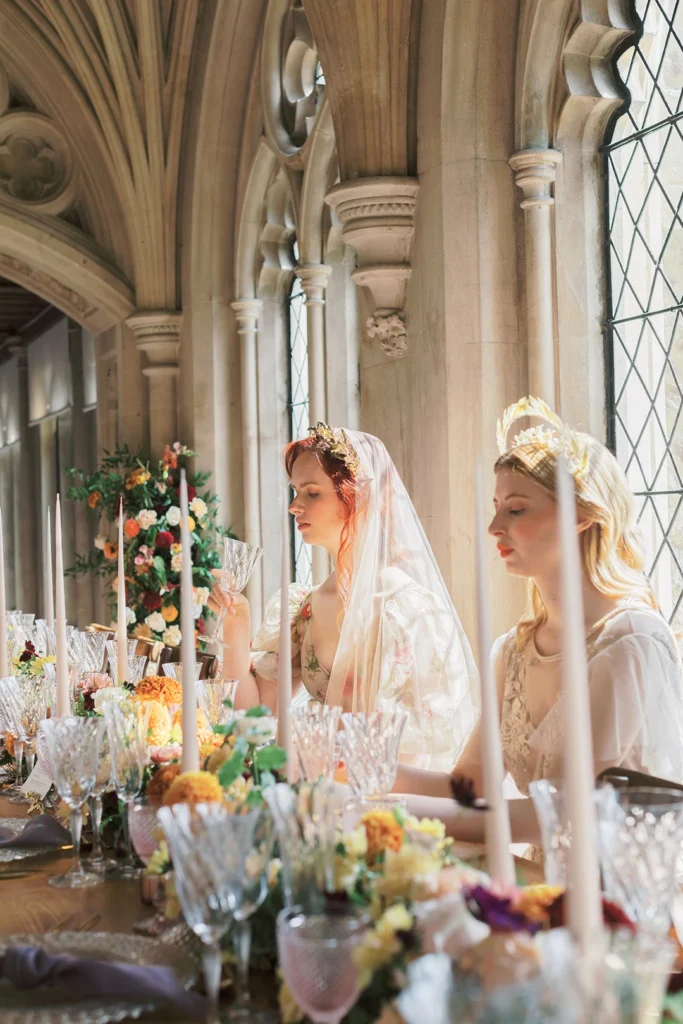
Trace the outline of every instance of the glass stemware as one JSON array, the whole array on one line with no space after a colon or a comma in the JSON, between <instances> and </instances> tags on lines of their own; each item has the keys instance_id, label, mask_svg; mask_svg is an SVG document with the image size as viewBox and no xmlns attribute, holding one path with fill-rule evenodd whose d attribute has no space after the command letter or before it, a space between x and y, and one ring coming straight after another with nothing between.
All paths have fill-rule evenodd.
<instances>
[{"instance_id":1,"label":"glass stemware","mask_svg":"<svg viewBox=\"0 0 683 1024\"><path fill-rule=\"evenodd\" d=\"M628 787L615 789L605 785L599 792L604 796L598 805L598 816L601 863L606 896L617 903L638 925L641 930L656 936L666 936L670 930L676 887L676 866L683 839L683 791L651 787Z\"/></svg>"},{"instance_id":2,"label":"glass stemware","mask_svg":"<svg viewBox=\"0 0 683 1024\"><path fill-rule=\"evenodd\" d=\"M108 672L117 687L126 683L135 687L143 676L148 658L144 655L136 656L138 642L136 638L127 640L127 678L123 680L118 680L118 640L105 640L105 646L109 667Z\"/></svg>"},{"instance_id":3,"label":"glass stemware","mask_svg":"<svg viewBox=\"0 0 683 1024\"><path fill-rule=\"evenodd\" d=\"M343 730L338 734L346 766L348 779L357 805L369 803L374 806L391 805L401 801L390 794L397 775L400 739L408 717L406 713L400 710L350 713L342 713Z\"/></svg>"},{"instance_id":4,"label":"glass stemware","mask_svg":"<svg viewBox=\"0 0 683 1024\"><path fill-rule=\"evenodd\" d=\"M228 811L219 804L199 805L193 808L185 803L159 809L158 818L164 830L173 864L177 894L186 923L202 943L205 985L208 1001L207 1024L219 1024L220 1019L218 1007L221 972L221 941L232 923L234 899L231 884L231 875L226 869L226 851L235 849L231 843Z\"/></svg>"},{"instance_id":5,"label":"glass stemware","mask_svg":"<svg viewBox=\"0 0 683 1024\"><path fill-rule=\"evenodd\" d=\"M230 1021L243 1021L247 1024L265 1024L276 1021L270 1012L258 1010L252 1005L249 984L249 969L251 949L251 917L265 899L268 890L267 873L272 851L274 835L272 818L266 808L238 814L230 814L227 823L229 829L230 841L225 848L225 863L228 874L231 904L234 920L232 939L236 962L235 985L235 1000L225 1018Z\"/></svg>"},{"instance_id":6,"label":"glass stemware","mask_svg":"<svg viewBox=\"0 0 683 1024\"><path fill-rule=\"evenodd\" d=\"M163 674L169 678L171 678L182 684L182 663L165 663L163 666ZM199 664L195 664L195 680L198 681L202 666Z\"/></svg>"},{"instance_id":7,"label":"glass stemware","mask_svg":"<svg viewBox=\"0 0 683 1024\"><path fill-rule=\"evenodd\" d=\"M101 738L104 725L101 719L70 716L48 719L41 723L41 729L47 742L56 787L60 796L70 808L70 824L74 850L74 858L71 868L63 875L50 878L48 884L60 888L84 888L102 884L103 878L99 875L85 871L80 854L82 823L82 808L89 796L95 783Z\"/></svg>"},{"instance_id":8,"label":"glass stemware","mask_svg":"<svg viewBox=\"0 0 683 1024\"><path fill-rule=\"evenodd\" d=\"M334 776L336 761L336 741L341 712L341 707L327 706L317 702L312 702L301 708L294 710L292 714L292 723L296 744L296 748L301 778L313 782L322 777L331 782Z\"/></svg>"},{"instance_id":9,"label":"glass stemware","mask_svg":"<svg viewBox=\"0 0 683 1024\"><path fill-rule=\"evenodd\" d=\"M359 972L353 958L354 949L361 943L369 922L348 905L338 905L323 912L309 915L303 912L301 907L285 908L277 917L277 940L280 969L297 1004L315 1024L339 1024L354 1004L358 994Z\"/></svg>"},{"instance_id":10,"label":"glass stemware","mask_svg":"<svg viewBox=\"0 0 683 1024\"><path fill-rule=\"evenodd\" d=\"M21 787L23 783L23 761L25 744L28 738L25 731L21 710L21 701L18 677L6 677L0 680L0 711L2 715L3 727L4 732L10 735L14 741L14 755L16 770L16 777L15 782L9 791L10 797L10 802L24 802L25 798L21 792Z\"/></svg>"},{"instance_id":11,"label":"glass stemware","mask_svg":"<svg viewBox=\"0 0 683 1024\"><path fill-rule=\"evenodd\" d=\"M80 634L81 652L81 659L80 666L82 674L102 673L105 665L107 633L94 631L96 632L85 632Z\"/></svg>"},{"instance_id":12,"label":"glass stemware","mask_svg":"<svg viewBox=\"0 0 683 1024\"><path fill-rule=\"evenodd\" d=\"M223 542L223 555L220 585L225 594L229 597L235 597L245 588L257 563L264 553L264 549L230 538L224 537ZM223 606L219 612L214 631L203 638L204 643L215 644L225 647L229 646L223 641L222 628L227 609Z\"/></svg>"},{"instance_id":13,"label":"glass stemware","mask_svg":"<svg viewBox=\"0 0 683 1024\"><path fill-rule=\"evenodd\" d=\"M106 723L102 733L94 785L88 800L93 838L93 849L86 862L88 867L95 872L102 872L111 866L111 859L103 854L101 836L101 828L103 808L102 803L102 796L112 787L111 774L111 757L109 736Z\"/></svg>"},{"instance_id":14,"label":"glass stemware","mask_svg":"<svg viewBox=\"0 0 683 1024\"><path fill-rule=\"evenodd\" d=\"M17 677L19 701L19 707L26 736L25 755L27 771L29 777L35 765L36 751L36 740L39 729L40 722L46 718L47 710L47 689L43 679L36 677Z\"/></svg>"},{"instance_id":15,"label":"glass stemware","mask_svg":"<svg viewBox=\"0 0 683 1024\"><path fill-rule=\"evenodd\" d=\"M142 869L137 867L132 848L129 821L129 806L138 795L142 786L147 755L147 736L150 708L143 703L125 702L118 704L108 703L103 707L109 740L111 763L111 778L120 802L123 806L123 822L125 845L125 858L115 870L117 877L129 880L140 876Z\"/></svg>"},{"instance_id":16,"label":"glass stemware","mask_svg":"<svg viewBox=\"0 0 683 1024\"><path fill-rule=\"evenodd\" d=\"M227 725L234 716L233 706L236 691L240 680L223 680L217 679L213 681L205 680L197 680L197 695L199 706L212 728L218 725ZM227 700L230 705L225 705Z\"/></svg>"}]
</instances>

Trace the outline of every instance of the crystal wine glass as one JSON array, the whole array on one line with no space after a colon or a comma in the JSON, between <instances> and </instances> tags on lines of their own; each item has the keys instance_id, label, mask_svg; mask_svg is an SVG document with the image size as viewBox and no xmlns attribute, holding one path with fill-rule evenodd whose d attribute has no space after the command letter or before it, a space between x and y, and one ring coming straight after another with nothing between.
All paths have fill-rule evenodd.
<instances>
[{"instance_id":1,"label":"crystal wine glass","mask_svg":"<svg viewBox=\"0 0 683 1024\"><path fill-rule=\"evenodd\" d=\"M146 704L129 701L118 704L106 703L104 712L110 747L112 780L120 802L124 804L123 821L126 854L123 862L115 869L117 877L131 879L139 877L141 870L136 865L131 842L129 822L129 807L139 793L142 786L147 755L147 735L150 709Z\"/></svg>"},{"instance_id":2,"label":"crystal wine glass","mask_svg":"<svg viewBox=\"0 0 683 1024\"><path fill-rule=\"evenodd\" d=\"M233 706L236 691L240 680L223 680L217 679L213 681L205 680L197 680L197 695L199 706L212 727L219 725L226 725L234 716Z\"/></svg>"},{"instance_id":3,"label":"crystal wine glass","mask_svg":"<svg viewBox=\"0 0 683 1024\"><path fill-rule=\"evenodd\" d=\"M257 808L246 813L230 814L227 821L230 838L224 849L224 859L229 881L230 897L234 920L232 937L234 954L236 958L235 999L225 1018L230 1021L243 1021L247 1024L275 1024L275 1019L270 1012L258 1010L252 1006L249 985L249 972L252 930L251 917L264 901L268 890L267 873L272 851L274 833L271 815L266 808Z\"/></svg>"},{"instance_id":4,"label":"crystal wine glass","mask_svg":"<svg viewBox=\"0 0 683 1024\"><path fill-rule=\"evenodd\" d=\"M224 537L223 542L224 547L220 583L221 588L228 597L235 597L245 588L257 563L264 553L265 549L230 538ZM222 628L227 608L221 607L214 631L203 638L204 643L216 644L220 646L229 647L224 641L222 635Z\"/></svg>"},{"instance_id":5,"label":"crystal wine glass","mask_svg":"<svg viewBox=\"0 0 683 1024\"><path fill-rule=\"evenodd\" d=\"M169 678L171 678L182 684L182 671L183 667L181 662L176 663L165 663L163 666L163 674ZM198 681L201 670L201 664L195 664L195 680Z\"/></svg>"},{"instance_id":6,"label":"crystal wine glass","mask_svg":"<svg viewBox=\"0 0 683 1024\"><path fill-rule=\"evenodd\" d=\"M96 632L85 632L80 634L81 647L81 670L83 674L102 673L104 668L106 652L107 633L95 631Z\"/></svg>"},{"instance_id":7,"label":"crystal wine glass","mask_svg":"<svg viewBox=\"0 0 683 1024\"><path fill-rule=\"evenodd\" d=\"M16 780L10 791L10 802L24 802L25 798L21 792L21 787L23 783L23 761L25 744L28 738L24 725L21 710L21 698L19 688L19 682L17 677L5 677L0 680L0 710L2 714L4 730L14 738L14 756L16 768Z\"/></svg>"},{"instance_id":8,"label":"crystal wine glass","mask_svg":"<svg viewBox=\"0 0 683 1024\"><path fill-rule=\"evenodd\" d=\"M339 1024L354 1004L358 995L359 973L353 957L354 950L361 943L368 926L367 918L361 916L349 905L341 904L316 914L305 914L299 906L280 911L277 921L277 940L280 968L295 1001L315 1024Z\"/></svg>"},{"instance_id":9,"label":"crystal wine glass","mask_svg":"<svg viewBox=\"0 0 683 1024\"><path fill-rule=\"evenodd\" d=\"M104 855L101 842L102 804L102 797L112 786L111 752L110 747L109 734L105 724L102 734L94 784L88 801L93 837L93 849L86 862L88 867L95 872L105 872L111 865L111 859Z\"/></svg>"},{"instance_id":10,"label":"crystal wine glass","mask_svg":"<svg viewBox=\"0 0 683 1024\"><path fill-rule=\"evenodd\" d=\"M30 775L35 765L36 749L36 740L41 721L46 718L47 710L47 687L44 679L39 677L18 677L18 690L20 697L20 708L23 722L27 737L25 751L27 774Z\"/></svg>"},{"instance_id":11,"label":"crystal wine glass","mask_svg":"<svg viewBox=\"0 0 683 1024\"><path fill-rule=\"evenodd\" d=\"M127 648L127 679L123 680L118 680L118 640L105 640L105 647L109 664L109 674L117 686L126 682L135 686L144 673L144 664L147 658L143 657L143 669L134 681L131 677L137 674L139 670L139 665L136 659L136 652L138 640L134 638L126 640Z\"/></svg>"},{"instance_id":12,"label":"crystal wine glass","mask_svg":"<svg viewBox=\"0 0 683 1024\"><path fill-rule=\"evenodd\" d=\"M85 871L80 854L82 823L82 808L92 791L95 782L101 738L104 725L101 719L66 716L44 720L40 725L47 742L56 787L60 796L70 808L70 825L75 854L71 868L63 875L50 878L48 884L60 888L84 888L102 884L103 878L99 875Z\"/></svg>"},{"instance_id":13,"label":"crystal wine glass","mask_svg":"<svg viewBox=\"0 0 683 1024\"><path fill-rule=\"evenodd\" d=\"M320 778L333 781L336 761L336 742L341 712L341 708L337 706L327 706L317 702L312 702L292 712L292 723L296 744L296 749L301 778L314 783Z\"/></svg>"},{"instance_id":14,"label":"crystal wine glass","mask_svg":"<svg viewBox=\"0 0 683 1024\"><path fill-rule=\"evenodd\" d=\"M230 849L230 829L227 810L219 804L199 805L194 808L180 803L170 807L159 808L158 816L166 837L174 869L177 894L186 923L203 944L203 968L208 1001L207 1024L219 1024L220 1019L218 1007L221 971L221 941L232 923L234 899L230 874L226 869L226 850Z\"/></svg>"},{"instance_id":15,"label":"crystal wine glass","mask_svg":"<svg viewBox=\"0 0 683 1024\"><path fill-rule=\"evenodd\" d=\"M401 802L401 798L392 795L391 791L397 775L400 739L408 717L403 710L342 713L343 730L338 734L346 764L348 780L355 798L351 804L357 808L369 804L374 807L391 806Z\"/></svg>"}]
</instances>

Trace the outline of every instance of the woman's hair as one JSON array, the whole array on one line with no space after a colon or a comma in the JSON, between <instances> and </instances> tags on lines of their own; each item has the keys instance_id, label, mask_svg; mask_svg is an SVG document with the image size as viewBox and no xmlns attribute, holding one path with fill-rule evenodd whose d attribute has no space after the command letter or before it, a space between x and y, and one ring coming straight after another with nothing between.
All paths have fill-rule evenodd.
<instances>
[{"instance_id":1,"label":"woman's hair","mask_svg":"<svg viewBox=\"0 0 683 1024\"><path fill-rule=\"evenodd\" d=\"M579 534L582 562L587 577L598 592L615 599L635 598L657 609L657 601L643 571L644 561L639 530L635 521L633 497L623 472L614 457L604 445L587 434L576 434L577 441L587 450L587 463L581 473L574 476L578 519L591 524ZM554 498L556 491L555 477L557 458L552 450L532 444L522 444L499 456L493 471L508 469L522 474L541 486ZM527 608L517 626L517 643L522 648L548 616L534 579L529 579L527 586Z\"/></svg>"},{"instance_id":2,"label":"woman's hair","mask_svg":"<svg viewBox=\"0 0 683 1024\"><path fill-rule=\"evenodd\" d=\"M303 439L293 441L287 445L284 451L285 466L288 474L291 478L294 463L299 456L308 452L315 454L322 468L333 484L342 506L342 515L343 523L340 538L337 569L339 584L339 591L344 602L347 594L352 572L351 555L356 532L357 500L358 488L352 471L343 459L338 457L329 450L329 445L314 433Z\"/></svg>"}]
</instances>

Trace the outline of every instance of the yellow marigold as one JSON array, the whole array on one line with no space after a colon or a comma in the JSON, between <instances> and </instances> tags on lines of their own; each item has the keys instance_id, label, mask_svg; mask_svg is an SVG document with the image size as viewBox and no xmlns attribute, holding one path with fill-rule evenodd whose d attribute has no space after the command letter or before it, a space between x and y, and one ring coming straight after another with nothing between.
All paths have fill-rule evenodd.
<instances>
[{"instance_id":1,"label":"yellow marigold","mask_svg":"<svg viewBox=\"0 0 683 1024\"><path fill-rule=\"evenodd\" d=\"M142 468L138 468L128 475L125 482L126 489L129 490L136 486L144 484L150 479L150 473L146 470Z\"/></svg>"},{"instance_id":2,"label":"yellow marigold","mask_svg":"<svg viewBox=\"0 0 683 1024\"><path fill-rule=\"evenodd\" d=\"M406 829L428 836L432 837L437 840L442 840L445 836L445 823L439 819L424 818L420 819L411 816L407 818L405 825Z\"/></svg>"},{"instance_id":3,"label":"yellow marigold","mask_svg":"<svg viewBox=\"0 0 683 1024\"><path fill-rule=\"evenodd\" d=\"M402 845L404 836L403 829L391 811L382 810L368 812L362 819L362 823L365 827L367 846L366 859L368 864L372 865L382 853L388 850L399 851Z\"/></svg>"},{"instance_id":4,"label":"yellow marigold","mask_svg":"<svg viewBox=\"0 0 683 1024\"><path fill-rule=\"evenodd\" d=\"M101 503L102 497L102 493L96 490L90 493L87 499L87 503L90 509L94 509Z\"/></svg>"},{"instance_id":5,"label":"yellow marigold","mask_svg":"<svg viewBox=\"0 0 683 1024\"><path fill-rule=\"evenodd\" d=\"M136 694L136 700L142 700L150 710L148 726L148 736L147 741L152 746L163 746L168 743L171 731L171 720L169 711L160 701L147 699Z\"/></svg>"},{"instance_id":6,"label":"yellow marigold","mask_svg":"<svg viewBox=\"0 0 683 1024\"><path fill-rule=\"evenodd\" d=\"M563 887L544 884L529 885L523 888L515 901L515 909L523 914L531 921L542 922L547 919L549 907L563 891Z\"/></svg>"},{"instance_id":7,"label":"yellow marigold","mask_svg":"<svg viewBox=\"0 0 683 1024\"><path fill-rule=\"evenodd\" d=\"M137 686L136 698L159 701L166 707L182 704L182 686L178 681L169 677L156 675L144 677Z\"/></svg>"},{"instance_id":8,"label":"yellow marigold","mask_svg":"<svg viewBox=\"0 0 683 1024\"><path fill-rule=\"evenodd\" d=\"M171 604L164 604L161 609L161 613L164 619L167 623L171 623L177 620L179 613L175 605Z\"/></svg>"},{"instance_id":9,"label":"yellow marigold","mask_svg":"<svg viewBox=\"0 0 683 1024\"><path fill-rule=\"evenodd\" d=\"M146 795L149 803L154 804L161 805L167 792L174 781L180 775L181 767L179 763L163 765L154 775L151 779L146 790Z\"/></svg>"},{"instance_id":10,"label":"yellow marigold","mask_svg":"<svg viewBox=\"0 0 683 1024\"><path fill-rule=\"evenodd\" d=\"M179 803L188 803L193 806L200 803L223 802L223 790L216 776L206 771L182 772L171 784L163 800L164 806L170 806Z\"/></svg>"}]
</instances>

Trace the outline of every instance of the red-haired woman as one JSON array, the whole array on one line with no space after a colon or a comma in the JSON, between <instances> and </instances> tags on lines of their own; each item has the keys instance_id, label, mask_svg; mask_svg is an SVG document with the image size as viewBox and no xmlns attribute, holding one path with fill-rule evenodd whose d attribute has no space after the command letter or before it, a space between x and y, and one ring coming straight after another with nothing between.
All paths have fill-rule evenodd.
<instances>
[{"instance_id":1,"label":"red-haired woman","mask_svg":"<svg viewBox=\"0 0 683 1024\"><path fill-rule=\"evenodd\" d=\"M285 451L285 463L295 495L290 510L304 541L327 549L334 569L319 587L289 586L294 692L303 686L314 700L352 710L403 708L409 715L401 744L401 760L424 768L450 767L463 748L478 718L478 680L469 645L412 504L384 445L375 436L318 425L308 438L291 443ZM280 606L279 592L268 606L262 626L250 646L250 614L247 599L227 600L218 587L213 590L214 604L227 603L230 613L225 618L225 650L224 675L240 679L236 706L248 707L260 702L275 710Z\"/></svg>"}]
</instances>

